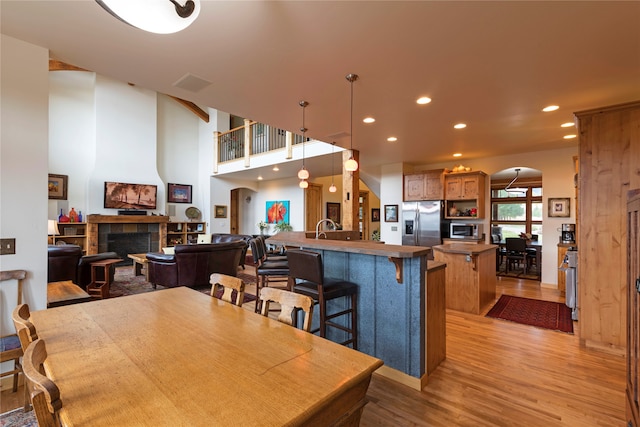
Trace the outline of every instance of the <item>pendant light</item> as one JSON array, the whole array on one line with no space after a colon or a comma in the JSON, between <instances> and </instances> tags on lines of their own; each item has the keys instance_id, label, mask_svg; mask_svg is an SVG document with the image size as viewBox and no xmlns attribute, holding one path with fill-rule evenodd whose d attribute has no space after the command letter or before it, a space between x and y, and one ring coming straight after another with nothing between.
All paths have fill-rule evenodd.
<instances>
[{"instance_id":1,"label":"pendant light","mask_svg":"<svg viewBox=\"0 0 640 427\"><path fill-rule=\"evenodd\" d=\"M308 171L305 167L305 144L306 138L305 134L307 130L305 126L305 109L309 104L304 100L299 102L299 104L302 108L302 127L299 129L302 133L302 166L297 175L300 180L299 187L304 189L308 187L308 183L307 180L310 175Z\"/></svg>"},{"instance_id":2,"label":"pendant light","mask_svg":"<svg viewBox=\"0 0 640 427\"><path fill-rule=\"evenodd\" d=\"M330 187L329 190L330 193L334 193L338 190L337 189L334 183L334 154L335 142L332 142L332 153L331 157L332 163L332 167L331 171L333 172L331 174L332 178L332 182Z\"/></svg>"},{"instance_id":3,"label":"pendant light","mask_svg":"<svg viewBox=\"0 0 640 427\"><path fill-rule=\"evenodd\" d=\"M515 169L516 175L510 183L506 186L504 190L507 192L512 193L525 193L527 192L527 188L516 187L512 187L512 186L516 181L518 177L520 169L521 168L517 168Z\"/></svg>"},{"instance_id":4,"label":"pendant light","mask_svg":"<svg viewBox=\"0 0 640 427\"><path fill-rule=\"evenodd\" d=\"M345 163L344 166L345 170L349 172L355 172L358 168L358 163L353 157L353 82L359 78L357 74L350 73L346 77L347 81L349 81L351 86L350 97L351 101L350 106L350 148L351 152L350 157Z\"/></svg>"}]
</instances>

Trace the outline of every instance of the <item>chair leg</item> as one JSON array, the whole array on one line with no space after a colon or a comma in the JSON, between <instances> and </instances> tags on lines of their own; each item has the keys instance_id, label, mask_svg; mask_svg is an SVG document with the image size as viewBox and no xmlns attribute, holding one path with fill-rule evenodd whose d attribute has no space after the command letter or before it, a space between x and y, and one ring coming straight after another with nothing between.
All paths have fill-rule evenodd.
<instances>
[{"instance_id":1,"label":"chair leg","mask_svg":"<svg viewBox=\"0 0 640 427\"><path fill-rule=\"evenodd\" d=\"M351 316L352 334L353 340L352 347L355 351L358 349L357 338L358 334L357 331L357 295L353 294L351 298L352 309Z\"/></svg>"}]
</instances>

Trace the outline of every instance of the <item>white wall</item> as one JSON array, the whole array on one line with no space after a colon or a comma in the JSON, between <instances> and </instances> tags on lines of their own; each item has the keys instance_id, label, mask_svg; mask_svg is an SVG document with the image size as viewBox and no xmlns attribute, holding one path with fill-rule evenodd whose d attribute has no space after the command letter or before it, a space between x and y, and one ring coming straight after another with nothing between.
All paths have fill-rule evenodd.
<instances>
[{"instance_id":1,"label":"white wall","mask_svg":"<svg viewBox=\"0 0 640 427\"><path fill-rule=\"evenodd\" d=\"M393 244L402 245L402 231L400 223L401 214L400 210L402 206L403 196L403 166L400 162L395 164L383 165L381 168L380 207L381 211L380 232L381 230L381 240L387 244ZM398 222L384 222L385 217L384 205L397 205L399 210L398 213Z\"/></svg>"},{"instance_id":2,"label":"white wall","mask_svg":"<svg viewBox=\"0 0 640 427\"><path fill-rule=\"evenodd\" d=\"M0 39L0 102L2 106L0 113L0 238L16 238L16 255L0 255L0 270L25 269L28 273L24 285L24 301L34 310L46 309L47 259L47 233L48 109L48 64L49 54L47 50L1 34ZM2 335L14 331L11 316L17 297L17 282L7 281L0 284L0 331ZM10 370L12 364L8 362L1 367L2 371Z\"/></svg>"}]
</instances>

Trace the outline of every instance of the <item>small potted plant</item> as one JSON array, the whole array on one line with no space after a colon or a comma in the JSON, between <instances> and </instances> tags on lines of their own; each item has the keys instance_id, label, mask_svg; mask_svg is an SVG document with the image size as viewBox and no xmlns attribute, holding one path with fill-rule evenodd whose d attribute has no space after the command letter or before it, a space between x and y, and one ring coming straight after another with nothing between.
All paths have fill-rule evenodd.
<instances>
[{"instance_id":1,"label":"small potted plant","mask_svg":"<svg viewBox=\"0 0 640 427\"><path fill-rule=\"evenodd\" d=\"M283 221L279 221L281 222L276 223L274 227L274 231L276 232L280 232L293 231L293 227L290 224Z\"/></svg>"}]
</instances>

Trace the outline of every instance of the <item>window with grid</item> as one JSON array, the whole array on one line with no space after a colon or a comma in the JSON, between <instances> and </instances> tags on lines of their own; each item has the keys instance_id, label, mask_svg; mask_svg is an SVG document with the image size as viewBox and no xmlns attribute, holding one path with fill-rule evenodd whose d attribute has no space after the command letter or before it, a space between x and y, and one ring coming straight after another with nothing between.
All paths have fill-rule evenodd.
<instances>
[{"instance_id":1,"label":"window with grid","mask_svg":"<svg viewBox=\"0 0 640 427\"><path fill-rule=\"evenodd\" d=\"M491 230L494 235L498 230L502 240L508 237L518 237L522 233L537 235L540 242L542 234L543 206L541 178L518 181L516 187L523 188L524 192L508 192L503 189L509 181L491 181Z\"/></svg>"}]
</instances>

